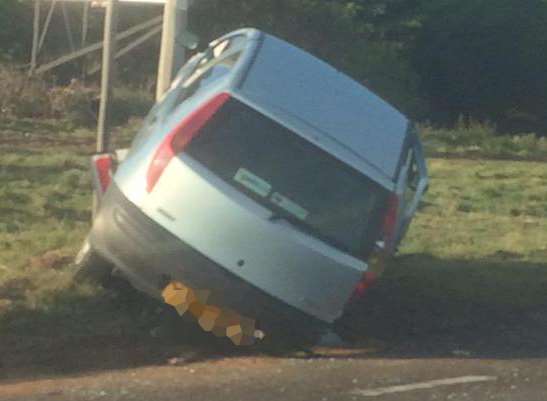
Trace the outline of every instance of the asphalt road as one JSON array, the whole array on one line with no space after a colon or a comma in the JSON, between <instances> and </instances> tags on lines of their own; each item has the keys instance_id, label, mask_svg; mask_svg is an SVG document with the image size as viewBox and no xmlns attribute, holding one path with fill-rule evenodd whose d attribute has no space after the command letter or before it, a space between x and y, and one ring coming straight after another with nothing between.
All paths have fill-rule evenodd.
<instances>
[{"instance_id":1,"label":"asphalt road","mask_svg":"<svg viewBox=\"0 0 547 401\"><path fill-rule=\"evenodd\" d=\"M146 338L129 338L123 335L56 340L52 338L34 338L29 333L24 348L19 337L7 335L0 338L0 401L62 401L113 400L171 401L234 400L249 401L272 400L311 400L315 401L356 400L420 400L484 401L491 400L524 401L545 401L547 397L547 307L539 305L533 309L497 308L487 305L468 305L460 301L443 304L410 296L396 298L394 294L401 294L390 289L387 293L379 293L374 308L359 308L348 315L349 322L359 322L360 327L354 327L357 342L350 347L294 349L236 349L225 342L220 342L183 323L174 336L157 335Z\"/></svg>"},{"instance_id":2,"label":"asphalt road","mask_svg":"<svg viewBox=\"0 0 547 401\"><path fill-rule=\"evenodd\" d=\"M6 381L0 384L0 399L7 401L56 400L140 400L144 401L221 400L330 400L454 400L473 400L542 401L547 398L547 363L546 359L510 360L482 359L457 357L424 359L404 358L379 358L351 349L321 350L310 357L293 357L241 356L182 363L178 366L165 365L96 372L45 379Z\"/></svg>"},{"instance_id":3,"label":"asphalt road","mask_svg":"<svg viewBox=\"0 0 547 401\"><path fill-rule=\"evenodd\" d=\"M430 327L407 327L407 336L399 334L388 341L367 340L351 347L319 348L275 354L251 349L236 350L224 344L202 342L198 345L164 342L161 338L148 341L119 338L91 338L84 342L36 345L36 353L12 354L5 352L0 375L0 401L60 400L140 400L144 401L229 400L253 401L262 400L420 400L482 401L487 400L530 401L547 399L547 323L537 311L526 315L485 319L484 324L435 331ZM5 339L3 347L16 347L17 338Z\"/></svg>"}]
</instances>

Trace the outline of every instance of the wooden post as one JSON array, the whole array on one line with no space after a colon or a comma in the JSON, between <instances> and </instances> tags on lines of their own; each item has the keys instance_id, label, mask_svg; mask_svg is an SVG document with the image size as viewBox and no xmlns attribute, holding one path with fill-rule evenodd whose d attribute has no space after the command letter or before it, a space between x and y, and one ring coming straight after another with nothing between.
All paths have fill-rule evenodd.
<instances>
[{"instance_id":1,"label":"wooden post","mask_svg":"<svg viewBox=\"0 0 547 401\"><path fill-rule=\"evenodd\" d=\"M116 51L116 36L118 16L118 0L109 0L107 5L104 30L103 62L101 82L101 94L98 125L97 144L96 149L98 153L108 152L110 141L110 110L114 77L114 58Z\"/></svg>"},{"instance_id":2,"label":"wooden post","mask_svg":"<svg viewBox=\"0 0 547 401\"><path fill-rule=\"evenodd\" d=\"M189 4L188 0L166 0L164 8L163 28L160 53L156 94L156 99L159 100L168 89L177 70L184 64L185 58L185 49L180 40L177 40L187 28L188 20L188 10Z\"/></svg>"},{"instance_id":3,"label":"wooden post","mask_svg":"<svg viewBox=\"0 0 547 401\"><path fill-rule=\"evenodd\" d=\"M34 7L33 33L33 38L31 58L30 68L29 75L33 75L37 65L38 48L40 29L40 0L35 0Z\"/></svg>"}]
</instances>

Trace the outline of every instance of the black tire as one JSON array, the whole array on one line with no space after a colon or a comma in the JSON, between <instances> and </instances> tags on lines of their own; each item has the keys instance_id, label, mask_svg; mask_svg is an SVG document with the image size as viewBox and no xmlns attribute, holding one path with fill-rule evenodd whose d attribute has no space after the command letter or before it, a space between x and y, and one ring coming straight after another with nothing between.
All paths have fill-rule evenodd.
<instances>
[{"instance_id":1,"label":"black tire","mask_svg":"<svg viewBox=\"0 0 547 401\"><path fill-rule=\"evenodd\" d=\"M74 261L76 272L75 270L74 280L79 282L82 281L91 281L107 287L112 278L112 273L113 267L111 263L107 261L94 250L87 239L86 239L83 244Z\"/></svg>"}]
</instances>

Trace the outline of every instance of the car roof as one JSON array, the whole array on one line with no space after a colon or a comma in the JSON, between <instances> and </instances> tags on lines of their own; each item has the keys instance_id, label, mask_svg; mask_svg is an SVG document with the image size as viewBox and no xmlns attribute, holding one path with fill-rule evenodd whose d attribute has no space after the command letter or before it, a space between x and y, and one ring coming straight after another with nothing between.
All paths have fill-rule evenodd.
<instances>
[{"instance_id":1,"label":"car roof","mask_svg":"<svg viewBox=\"0 0 547 401\"><path fill-rule=\"evenodd\" d=\"M410 122L405 116L371 91L348 76L312 55L280 39L253 29L244 29L225 35L244 34L257 43L251 47L252 53L243 69L247 72L233 90L239 98L295 131L317 145L381 183L389 182L388 187L395 181Z\"/></svg>"}]
</instances>

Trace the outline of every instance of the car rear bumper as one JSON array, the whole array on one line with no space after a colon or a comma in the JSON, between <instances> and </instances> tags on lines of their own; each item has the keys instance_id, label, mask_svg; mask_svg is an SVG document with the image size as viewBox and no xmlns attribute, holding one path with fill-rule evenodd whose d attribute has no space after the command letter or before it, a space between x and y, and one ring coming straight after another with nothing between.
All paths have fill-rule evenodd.
<instances>
[{"instance_id":1,"label":"car rear bumper","mask_svg":"<svg viewBox=\"0 0 547 401\"><path fill-rule=\"evenodd\" d=\"M104 197L89 237L90 244L101 256L112 262L135 287L153 297L161 299L161 292L170 281L179 281L194 289L210 291L208 303L232 309L247 317L255 319L260 323L284 322L282 324L293 324L298 327L314 327L315 330L328 327L328 323L306 314L257 288L231 273L191 247L156 223L126 198L117 185L113 182Z\"/></svg>"}]
</instances>

